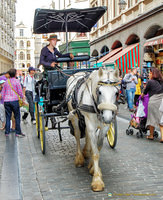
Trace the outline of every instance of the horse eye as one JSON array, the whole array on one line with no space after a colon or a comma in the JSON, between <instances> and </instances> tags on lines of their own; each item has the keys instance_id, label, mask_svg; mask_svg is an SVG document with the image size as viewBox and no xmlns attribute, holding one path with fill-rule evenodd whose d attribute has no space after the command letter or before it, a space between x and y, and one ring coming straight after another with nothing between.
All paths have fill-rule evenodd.
<instances>
[{"instance_id":1,"label":"horse eye","mask_svg":"<svg viewBox=\"0 0 163 200\"><path fill-rule=\"evenodd\" d=\"M101 91L99 91L99 95L101 95Z\"/></svg>"}]
</instances>

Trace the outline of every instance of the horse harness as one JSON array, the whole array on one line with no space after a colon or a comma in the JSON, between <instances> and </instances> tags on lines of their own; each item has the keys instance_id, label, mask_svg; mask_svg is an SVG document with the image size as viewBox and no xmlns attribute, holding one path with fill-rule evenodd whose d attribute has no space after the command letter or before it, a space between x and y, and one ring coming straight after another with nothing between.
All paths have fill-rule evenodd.
<instances>
[{"instance_id":1,"label":"horse harness","mask_svg":"<svg viewBox=\"0 0 163 200\"><path fill-rule=\"evenodd\" d=\"M119 89L117 87L119 84L119 82L112 82L108 80L109 81L101 82L103 81L98 82L98 86L99 86L96 90L97 100L96 102L95 98L91 92L86 81L87 81L90 75L90 73L85 73L85 76L78 80L76 84L71 97L72 101L72 105L73 109L78 110L80 110L91 113L96 113L98 117L100 120L101 122L100 112L101 112L98 108L99 96L98 91L101 85L102 86L112 86L116 87L116 88L119 93ZM88 89L89 93L91 96L93 105L81 104L81 102L83 97L84 89L82 92L81 97L78 104L78 94L79 90L83 83L86 83L86 88Z\"/></svg>"}]
</instances>

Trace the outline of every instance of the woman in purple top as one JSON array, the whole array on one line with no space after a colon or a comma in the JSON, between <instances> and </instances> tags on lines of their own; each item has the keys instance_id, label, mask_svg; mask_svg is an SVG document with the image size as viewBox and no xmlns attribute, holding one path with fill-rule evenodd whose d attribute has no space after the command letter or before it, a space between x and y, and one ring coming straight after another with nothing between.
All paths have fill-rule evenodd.
<instances>
[{"instance_id":1,"label":"woman in purple top","mask_svg":"<svg viewBox=\"0 0 163 200\"><path fill-rule=\"evenodd\" d=\"M8 81L7 79L6 82L5 82L0 96L0 100L2 98L4 102L5 111L6 115L6 120L5 135L8 136L10 132L10 123L12 112L14 113L15 120L16 126L15 130L16 132L16 136L19 137L24 137L25 135L21 132L20 123L20 110L18 98L18 94L21 98L25 99L24 98L21 85L19 80L17 79L16 78L16 69L10 69L9 72L10 77ZM10 82L13 88L13 90L11 87L9 83Z\"/></svg>"},{"instance_id":2,"label":"woman in purple top","mask_svg":"<svg viewBox=\"0 0 163 200\"><path fill-rule=\"evenodd\" d=\"M151 135L147 136L147 139L153 140L153 135L155 127L158 126L160 127L161 137L160 142L163 143L163 127L160 123L161 117L161 113L159 110L160 105L163 98L163 79L160 71L156 68L152 68L149 74L149 79L150 79L147 83L146 87L142 95L141 94L142 98L147 94L149 95L148 111L147 122L147 126L149 126L150 130L150 134Z\"/></svg>"},{"instance_id":3,"label":"woman in purple top","mask_svg":"<svg viewBox=\"0 0 163 200\"><path fill-rule=\"evenodd\" d=\"M57 63L56 61L57 57L70 57L72 60L74 57L72 53L70 53L62 54L58 51L56 47L57 41L61 41L57 38L57 35L53 34L47 39L49 41L49 45L45 46L41 51L40 60L40 65L41 63L44 67L44 73L47 74L47 70L54 70Z\"/></svg>"}]
</instances>

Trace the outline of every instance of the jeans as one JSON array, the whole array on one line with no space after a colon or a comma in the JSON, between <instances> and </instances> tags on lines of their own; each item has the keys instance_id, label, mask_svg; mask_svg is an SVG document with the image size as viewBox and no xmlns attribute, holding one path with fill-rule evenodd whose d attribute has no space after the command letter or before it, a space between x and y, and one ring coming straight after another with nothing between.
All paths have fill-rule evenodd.
<instances>
[{"instance_id":1,"label":"jeans","mask_svg":"<svg viewBox=\"0 0 163 200\"><path fill-rule=\"evenodd\" d=\"M31 116L31 121L33 121L35 119L34 114L34 109L33 96L33 92L32 91L28 91L28 89L25 93L27 101L29 104L29 112ZM23 117L21 118L26 119L28 115L28 114L29 113L24 113Z\"/></svg>"},{"instance_id":2,"label":"jeans","mask_svg":"<svg viewBox=\"0 0 163 200\"><path fill-rule=\"evenodd\" d=\"M4 102L5 111L6 115L6 123L5 130L5 134L9 134L10 132L10 123L12 112L14 113L15 120L16 126L15 128L16 134L21 134L20 121L20 111L19 102L17 101L12 101L10 102Z\"/></svg>"},{"instance_id":3,"label":"jeans","mask_svg":"<svg viewBox=\"0 0 163 200\"><path fill-rule=\"evenodd\" d=\"M127 101L129 109L133 109L134 100L135 94L136 89L135 88L131 88L128 90L126 90Z\"/></svg>"}]
</instances>

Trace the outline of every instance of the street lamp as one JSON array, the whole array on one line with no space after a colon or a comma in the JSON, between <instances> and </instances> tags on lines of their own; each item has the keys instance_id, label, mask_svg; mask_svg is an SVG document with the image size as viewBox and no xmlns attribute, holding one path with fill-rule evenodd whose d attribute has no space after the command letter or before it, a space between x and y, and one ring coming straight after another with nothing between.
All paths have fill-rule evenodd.
<instances>
[{"instance_id":1,"label":"street lamp","mask_svg":"<svg viewBox=\"0 0 163 200\"><path fill-rule=\"evenodd\" d=\"M126 0L119 0L119 4L118 2L120 9L120 11L124 10L127 4L125 1Z\"/></svg>"}]
</instances>

